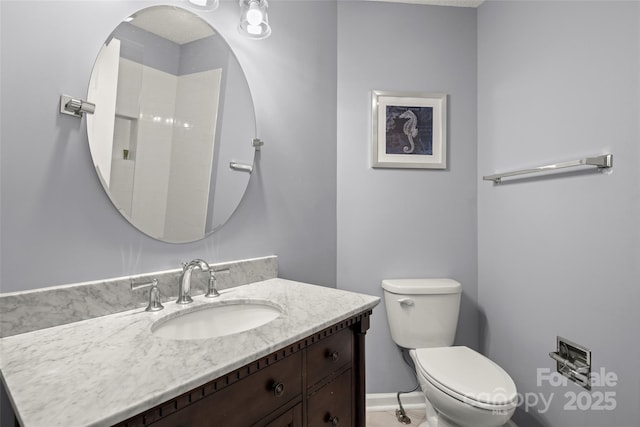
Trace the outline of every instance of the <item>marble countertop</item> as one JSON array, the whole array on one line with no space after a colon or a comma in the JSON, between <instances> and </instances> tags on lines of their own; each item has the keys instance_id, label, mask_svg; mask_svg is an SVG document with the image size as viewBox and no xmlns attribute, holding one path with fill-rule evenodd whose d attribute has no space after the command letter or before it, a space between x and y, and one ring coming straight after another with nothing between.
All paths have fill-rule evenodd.
<instances>
[{"instance_id":1,"label":"marble countertop","mask_svg":"<svg viewBox=\"0 0 640 427\"><path fill-rule=\"evenodd\" d=\"M194 297L194 303L184 307L168 301L162 311L152 312L136 309L0 339L0 369L4 383L22 427L89 426L110 426L214 379L285 346L352 316L373 308L379 303L379 298L371 296L281 279L271 279L222 291L219 298ZM153 322L182 310L192 310L196 305L217 304L235 299L267 300L281 307L284 312L277 319L250 331L221 337L199 340L175 340L158 337L150 333Z\"/></svg>"}]
</instances>

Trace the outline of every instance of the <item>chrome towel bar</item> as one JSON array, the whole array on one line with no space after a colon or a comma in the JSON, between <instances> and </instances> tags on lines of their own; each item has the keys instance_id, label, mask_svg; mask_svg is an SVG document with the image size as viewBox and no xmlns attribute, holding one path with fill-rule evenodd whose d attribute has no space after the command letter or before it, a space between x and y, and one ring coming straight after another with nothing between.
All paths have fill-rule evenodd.
<instances>
[{"instance_id":1,"label":"chrome towel bar","mask_svg":"<svg viewBox=\"0 0 640 427\"><path fill-rule=\"evenodd\" d=\"M606 154L600 156L587 158L559 163L527 169L502 173L493 175L483 176L483 180L492 181L497 184L501 182L502 178L520 175L551 171L559 169L580 166L595 166L600 169L611 168L613 156L612 154Z\"/></svg>"}]
</instances>

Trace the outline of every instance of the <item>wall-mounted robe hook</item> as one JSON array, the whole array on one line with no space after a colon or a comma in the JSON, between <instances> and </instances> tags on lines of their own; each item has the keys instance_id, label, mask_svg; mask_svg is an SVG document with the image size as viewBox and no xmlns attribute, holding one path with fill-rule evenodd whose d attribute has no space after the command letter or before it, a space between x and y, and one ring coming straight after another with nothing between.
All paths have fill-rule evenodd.
<instances>
[{"instance_id":1,"label":"wall-mounted robe hook","mask_svg":"<svg viewBox=\"0 0 640 427\"><path fill-rule=\"evenodd\" d=\"M69 115L81 118L83 115L83 113L93 114L95 110L95 104L79 99L66 95L61 95L60 100L60 113Z\"/></svg>"}]
</instances>

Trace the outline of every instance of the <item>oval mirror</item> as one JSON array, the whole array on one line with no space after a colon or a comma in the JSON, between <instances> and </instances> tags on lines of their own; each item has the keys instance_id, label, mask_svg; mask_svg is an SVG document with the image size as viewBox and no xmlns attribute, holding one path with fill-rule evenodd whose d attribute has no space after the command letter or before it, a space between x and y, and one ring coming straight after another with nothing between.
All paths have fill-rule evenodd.
<instances>
[{"instance_id":1,"label":"oval mirror","mask_svg":"<svg viewBox=\"0 0 640 427\"><path fill-rule=\"evenodd\" d=\"M114 30L100 50L92 72L87 100L96 105L95 113L87 116L87 129L91 155L99 178L107 194L120 213L140 231L158 240L173 243L185 243L201 239L224 224L236 209L247 187L254 159L255 117L253 104L248 84L237 58L221 35L205 21L190 11L172 6L155 6L141 10L125 20Z\"/></svg>"}]
</instances>

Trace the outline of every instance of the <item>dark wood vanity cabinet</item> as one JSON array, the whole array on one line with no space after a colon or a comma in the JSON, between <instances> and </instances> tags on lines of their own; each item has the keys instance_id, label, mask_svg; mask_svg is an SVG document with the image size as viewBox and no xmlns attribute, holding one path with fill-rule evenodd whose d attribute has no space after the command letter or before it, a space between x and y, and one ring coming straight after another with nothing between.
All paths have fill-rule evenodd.
<instances>
[{"instance_id":1,"label":"dark wood vanity cabinet","mask_svg":"<svg viewBox=\"0 0 640 427\"><path fill-rule=\"evenodd\" d=\"M369 327L370 310L332 326L272 353L226 375L142 413L116 425L120 427L205 427L327 427L331 426L348 427L365 427L365 334Z\"/></svg>"},{"instance_id":2,"label":"dark wood vanity cabinet","mask_svg":"<svg viewBox=\"0 0 640 427\"><path fill-rule=\"evenodd\" d=\"M352 416L355 410L354 404L357 398L354 392L353 381L355 373L353 368L354 336L350 330L345 329L318 342L309 347L307 351L307 388L306 392L307 402L307 426L329 426L333 425L350 426L356 425Z\"/></svg>"}]
</instances>

